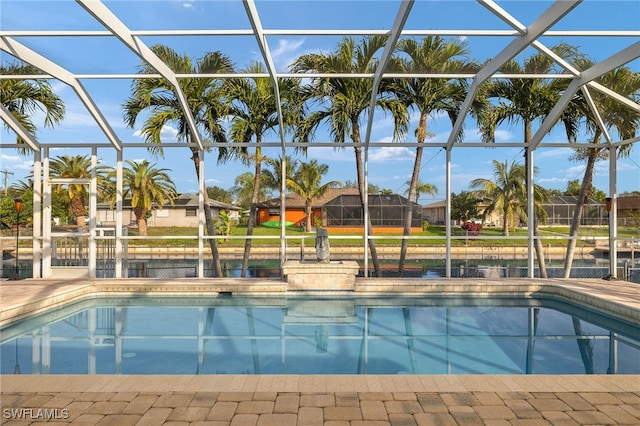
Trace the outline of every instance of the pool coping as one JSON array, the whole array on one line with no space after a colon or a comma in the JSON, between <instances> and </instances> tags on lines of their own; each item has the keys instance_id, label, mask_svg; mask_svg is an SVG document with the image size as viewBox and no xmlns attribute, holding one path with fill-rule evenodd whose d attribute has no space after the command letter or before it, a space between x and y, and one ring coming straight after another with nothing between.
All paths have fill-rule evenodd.
<instances>
[{"instance_id":1,"label":"pool coping","mask_svg":"<svg viewBox=\"0 0 640 426\"><path fill-rule=\"evenodd\" d=\"M335 392L640 392L640 375L588 375L584 374L566 375L487 375L483 374L451 375L429 375L425 374L407 375L239 375L228 375L5 375L1 375L2 393L21 392L124 392L196 392L200 391L219 392L299 392L312 393Z\"/></svg>"},{"instance_id":2,"label":"pool coping","mask_svg":"<svg viewBox=\"0 0 640 426\"><path fill-rule=\"evenodd\" d=\"M301 296L306 295L387 295L420 296L529 297L549 297L564 298L584 307L596 309L608 315L630 322L640 324L640 285L626 281L594 279L538 279L522 278L505 280L483 279L430 279L362 278L356 279L355 291L287 291L287 283L280 279L249 278L193 279L175 279L171 280L138 278L134 279L115 279L35 280L2 281L0 285L0 328L16 321L57 308L70 303L102 297L163 296L214 297L220 294L256 296L261 295Z\"/></svg>"}]
</instances>

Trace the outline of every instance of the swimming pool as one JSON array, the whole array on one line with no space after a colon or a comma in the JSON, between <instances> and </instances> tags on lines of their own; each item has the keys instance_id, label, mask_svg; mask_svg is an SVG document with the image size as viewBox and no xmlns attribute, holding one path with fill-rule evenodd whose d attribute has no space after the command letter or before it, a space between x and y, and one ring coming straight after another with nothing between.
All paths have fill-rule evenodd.
<instances>
[{"instance_id":1,"label":"swimming pool","mask_svg":"<svg viewBox=\"0 0 640 426\"><path fill-rule=\"evenodd\" d=\"M212 298L115 298L84 301L16 323L3 329L0 350L1 374L199 374L585 374L640 374L640 327L553 299L468 298L344 297L241 297L221 296Z\"/></svg>"}]
</instances>

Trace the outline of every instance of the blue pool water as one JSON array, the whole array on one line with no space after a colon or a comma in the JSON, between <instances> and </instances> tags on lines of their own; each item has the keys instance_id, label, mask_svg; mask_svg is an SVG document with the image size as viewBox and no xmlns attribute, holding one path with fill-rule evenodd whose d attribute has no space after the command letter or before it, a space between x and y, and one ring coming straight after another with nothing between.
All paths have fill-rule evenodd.
<instances>
[{"instance_id":1,"label":"blue pool water","mask_svg":"<svg viewBox=\"0 0 640 426\"><path fill-rule=\"evenodd\" d=\"M80 303L26 320L3 329L0 349L2 374L140 374L585 374L640 374L640 327L555 300L518 299L376 298L300 298L268 297L252 298L227 296L214 298L187 299L149 298L92 300Z\"/></svg>"}]
</instances>

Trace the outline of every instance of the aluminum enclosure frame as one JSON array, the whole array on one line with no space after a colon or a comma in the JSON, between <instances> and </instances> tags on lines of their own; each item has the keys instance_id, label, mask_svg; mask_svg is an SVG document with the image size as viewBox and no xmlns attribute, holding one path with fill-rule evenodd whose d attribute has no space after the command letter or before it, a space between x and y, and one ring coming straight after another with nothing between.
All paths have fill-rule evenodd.
<instances>
[{"instance_id":1,"label":"aluminum enclosure frame","mask_svg":"<svg viewBox=\"0 0 640 426\"><path fill-rule=\"evenodd\" d=\"M596 90L640 113L640 105L593 80L603 74L640 58L640 41L633 42L587 70L579 71L554 54L541 40L546 37L618 37L636 40L640 39L640 29L632 31L553 30L554 25L566 18L581 4L582 0L560 0L554 2L527 27L507 10L491 0L480 0L476 2L512 29L508 30L485 29L435 30L431 29L407 30L405 25L416 2L412 0L400 0L395 18L389 29L350 29L332 30L277 28L264 28L257 0L242 0L250 27L245 29L132 30L104 3L98 0L75 0L104 30L68 31L35 30L23 31L0 30L0 48L5 54L36 67L45 74L36 76L61 82L71 87L109 143L52 143L37 138L18 123L6 108L0 108L0 119L25 141L28 148L33 151L34 173L48 178L49 152L55 148L91 148L94 165L97 148L117 150L116 265L122 265L122 165L123 151L130 147L147 147L145 143L121 141L82 81L141 78L139 74L113 73L75 74L29 46L25 41L32 37L105 37L114 38L157 71L156 75L145 75L145 78L164 78L172 84L185 114L193 140L191 146L198 149L202 163L200 170L204 170L205 150L226 145L205 140L199 131L180 85L180 79L212 76L202 75L176 74L151 51L142 38L153 36L190 36L216 37L242 35L254 36L267 69L267 74L252 75L239 72L227 75L216 73L215 78L266 77L273 81L280 126L278 142L263 142L260 146L280 148L283 156L294 147L334 146L331 141L318 141L302 144L287 141L284 130L279 83L281 79L301 76L277 70L268 38L276 36L347 36L386 35L388 39L379 61L378 69L372 74L304 74L305 77L367 78L372 80L373 88L363 143L363 168L367 184L371 132L375 119L376 88L384 78L468 78L471 82L470 89L447 140L431 142L423 146L443 148L446 154L446 275L451 278L451 151L460 148L487 147L483 142L460 142L459 137L479 86L489 79L510 77L499 73L501 67L526 49L531 47L553 59L566 72L555 75L518 74L517 78L558 78L571 80L567 90L534 134L530 144L518 143L500 143L500 147L514 146L525 149L528 157L527 182L533 182L535 154L539 148L570 147L586 148L588 144L576 142L557 143L544 140L574 93L581 91L589 101L607 142L597 146L609 149L609 194L613 202L611 245L611 261L614 265L617 258L615 241L617 185L616 175L617 163L616 154L621 146L638 142L640 137L624 140L613 140L591 100L591 91ZM393 74L383 71L400 37L435 35L458 37L477 36L503 37L511 41L475 74ZM46 278L50 270L50 233L34 235L34 253L45 252L42 277L40 261L34 258L33 277ZM50 195L34 183L34 207L43 204L44 214L34 211L34 224L50 223ZM202 224L204 181L204 174L200 177L199 276L203 277L204 228ZM533 228L533 214L528 214L528 249L529 253L528 276L534 277ZM374 238L367 226L365 200L365 226L363 250L364 267L368 270L368 240ZM402 142L375 143L375 147L393 146L416 147L416 142ZM284 220L281 220L280 251L284 254L286 247ZM1 149L25 148L4 139L0 144ZM533 211L532 184L529 184L529 211ZM95 177L90 184L91 197L95 197L96 186ZM162 147L186 147L186 143L166 144ZM0 76L0 79L35 77L34 76ZM121 268L116 266L116 276L120 278ZM95 265L89 272L95 278ZM286 207L282 196L283 214Z\"/></svg>"}]
</instances>

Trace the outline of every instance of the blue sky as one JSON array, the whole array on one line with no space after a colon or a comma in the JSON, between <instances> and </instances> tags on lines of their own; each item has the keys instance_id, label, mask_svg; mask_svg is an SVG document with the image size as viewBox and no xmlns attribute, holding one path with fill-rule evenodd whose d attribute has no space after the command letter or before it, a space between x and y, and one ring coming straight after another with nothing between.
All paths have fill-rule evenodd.
<instances>
[{"instance_id":1,"label":"blue sky","mask_svg":"<svg viewBox=\"0 0 640 426\"><path fill-rule=\"evenodd\" d=\"M257 1L257 7L265 29L385 29L390 27L398 10L398 1ZM241 1L165 1L104 1L106 5L132 30L168 29L248 29L250 26ZM55 61L72 72L83 74L112 73L135 73L140 60L115 39L106 37L17 37L18 41ZM102 30L101 26L73 1L57 1L1 0L0 5L2 31L21 30ZM415 4L404 29L510 29L507 25L473 1L433 1L419 0ZM404 194L413 164L413 149L403 147L376 147L376 143L391 141L393 126L389 118L377 113L371 138L372 146L369 155L369 183ZM457 148L452 151L452 192L466 190L470 181L479 177L492 178L492 160L524 162L522 148L500 147L500 142L518 142L522 140L522 128L516 125L500 127L495 148ZM553 30L640 30L640 1L587 1L574 8ZM237 36L220 37L187 36L179 37L141 37L147 45L166 44L178 52L196 58L209 51L220 50L229 55L239 70L253 61L262 61L254 36ZM71 88L63 83L52 81L54 89L65 101L67 112L64 122L52 130L40 126L36 137L43 143L101 143L108 142ZM139 120L135 129L128 128L123 124L121 105L129 95L131 80L82 79L82 83L124 144L142 142L138 132L143 121ZM538 148L533 159L537 168L536 183L547 188L565 189L568 180L583 179L583 164L568 161L573 151L568 148ZM279 71L285 71L292 60L305 53L332 51L341 36L269 36L267 40ZM167 170L181 192L196 192L197 185L189 150L183 147L166 149L164 158L153 158L142 148L125 148L125 159L138 160L146 158ZM575 39L549 38L540 40L549 47L563 41L577 45L594 60L600 61L637 40L632 37L586 37ZM326 147L309 149L307 159L315 158L331 167L327 180L356 180L353 150L348 147L339 151ZM435 198L423 197L420 202L426 204L445 197L445 152L439 148L427 148L424 152L420 179L438 186L440 192ZM207 155L206 177L208 186L231 187L236 176L253 169L236 162L217 165L215 153ZM618 161L618 192L640 190L640 150L635 146L630 157ZM511 38L468 36L467 40L471 57L484 61L494 56L510 42ZM511 1L497 3L527 26L553 2L547 1ZM1 169L13 171L8 184L23 179L31 172L31 157L19 157L15 150L3 149L0 153ZM433 141L447 141L451 125L446 116L429 117L428 126ZM608 162L599 162L596 167L595 186L608 194ZM465 141L479 142L480 138L473 120L466 119ZM66 149L52 147L51 156L89 154L86 148ZM104 164L116 164L113 149L101 148L97 154ZM565 138L562 130L557 128L543 142L563 142ZM5 130L0 135L3 143L10 143L16 135ZM321 129L316 135L315 141L329 142L329 135ZM406 141L412 142L417 120L414 116ZM166 141L174 141L175 129L166 128ZM640 72L640 60L627 65ZM3 52L0 57L3 63L13 59ZM278 135L274 133L267 136L269 141L278 141ZM528 48L518 59L534 52ZM279 149L271 153L279 156Z\"/></svg>"}]
</instances>

